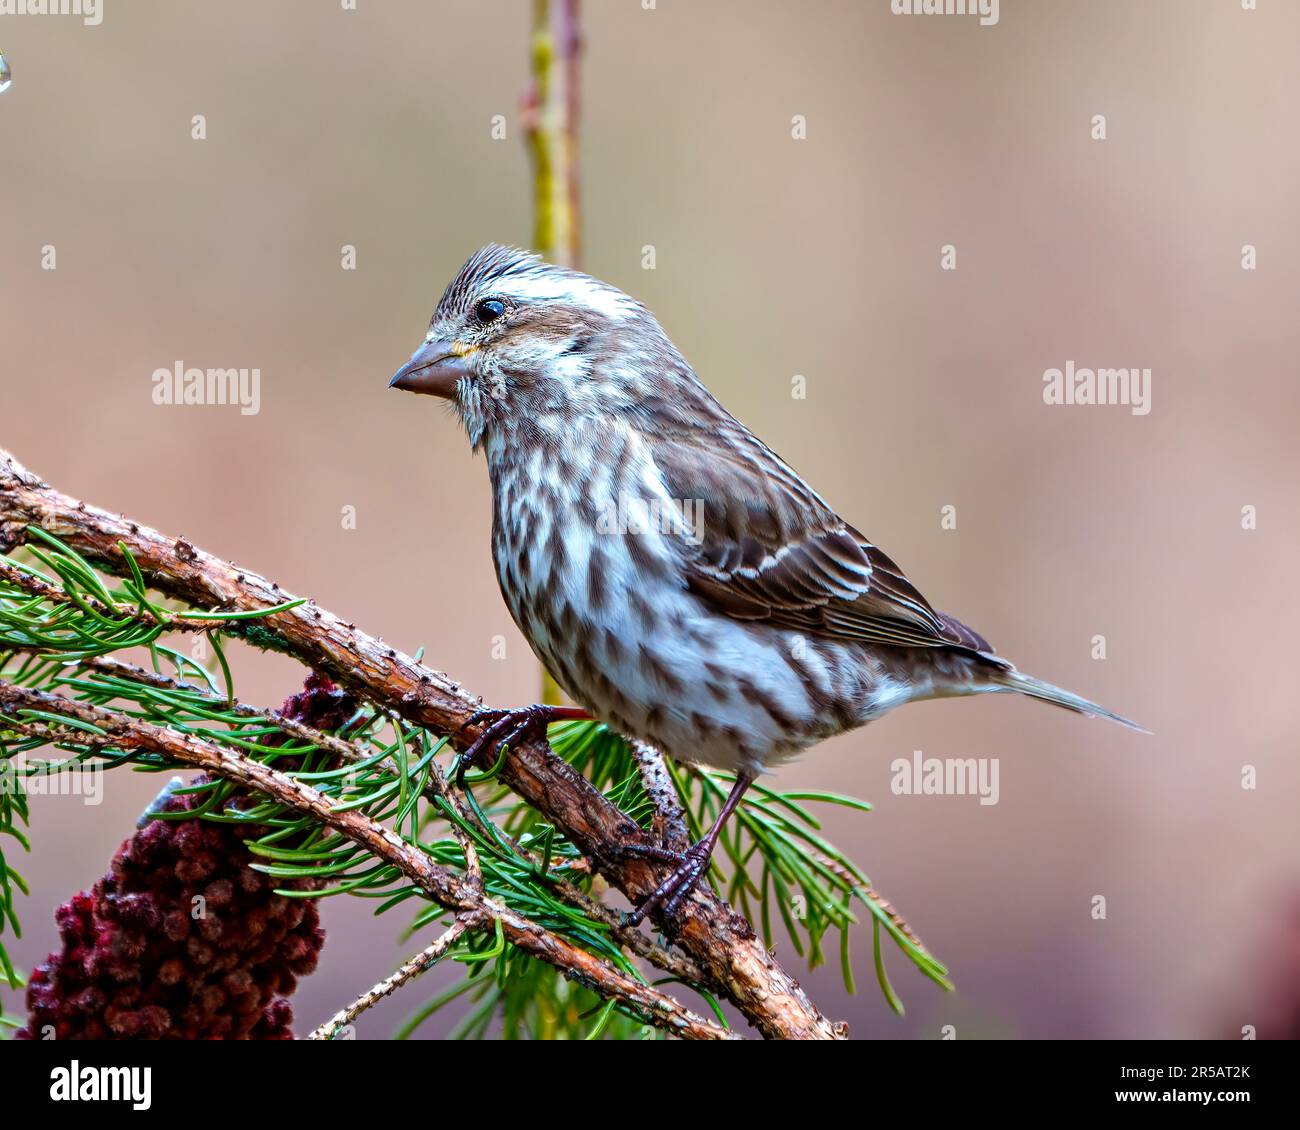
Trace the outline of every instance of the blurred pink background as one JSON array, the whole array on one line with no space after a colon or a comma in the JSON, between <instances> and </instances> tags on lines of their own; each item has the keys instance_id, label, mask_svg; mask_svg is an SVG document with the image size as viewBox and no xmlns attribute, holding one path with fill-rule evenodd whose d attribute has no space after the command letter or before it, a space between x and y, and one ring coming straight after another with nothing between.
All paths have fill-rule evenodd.
<instances>
[{"instance_id":1,"label":"blurred pink background","mask_svg":"<svg viewBox=\"0 0 1300 1130\"><path fill-rule=\"evenodd\" d=\"M1152 738L1009 697L914 705L814 751L776 776L779 785L839 789L874 801L872 814L830 813L829 828L952 971L959 992L946 996L895 956L889 964L909 1014L893 1017L874 986L869 930L855 938L859 994L846 997L834 968L801 977L821 1005L860 1037L1066 1037L1232 1036L1299 985L1259 966L1260 943L1300 886L1300 759L1296 759L1297 359L1300 8L1224 0L1003 4L996 27L969 17L898 17L885 0L817 4L611 0L587 3L582 146L586 268L647 302L714 392L903 567L933 602L978 628L1019 665L1144 722ZM109 3L98 28L71 17L0 17L0 43L15 76L0 102L3 171L0 444L59 487L244 563L445 669L493 704L533 701L538 668L500 599L488 555L488 482L456 426L431 403L386 391L453 270L483 241L529 242L529 177L516 108L527 79L528 4L455 2ZM160 781L119 772L96 810L71 797L36 800L18 964L28 969L54 946L53 907L97 878ZM419 947L394 941L407 918L336 898L325 903L325 959L294 1000L303 1033ZM155 407L150 374L179 362L262 369L262 409ZM1152 409L1045 406L1041 374L1067 363L1152 369ZM1001 801L892 795L890 763L912 755L999 758ZM274 705L299 684L293 664L240 650L236 675L244 698ZM359 1023L361 1038L386 1038L453 970L440 970ZM1258 270L1241 269L1242 245L1258 247ZM939 269L943 244L957 247L957 270ZM207 141L190 139L193 115L206 115ZM1090 138L1093 114L1106 115L1107 140ZM339 268L345 244L357 247L357 271ZM807 377L807 399L791 399L792 375ZM792 116L806 116L807 140L791 139ZM57 270L41 270L42 246L56 247Z\"/></svg>"}]
</instances>

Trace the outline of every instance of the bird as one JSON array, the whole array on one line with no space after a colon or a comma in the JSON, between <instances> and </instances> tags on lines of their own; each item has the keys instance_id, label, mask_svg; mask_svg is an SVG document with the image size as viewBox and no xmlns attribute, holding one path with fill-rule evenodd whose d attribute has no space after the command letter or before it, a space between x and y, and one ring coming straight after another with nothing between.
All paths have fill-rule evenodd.
<instances>
[{"instance_id":1,"label":"bird","mask_svg":"<svg viewBox=\"0 0 1300 1130\"><path fill-rule=\"evenodd\" d=\"M721 830L754 779L817 743L865 724L906 702L989 693L1015 693L1142 731L1137 724L1085 698L1019 671L977 632L931 605L895 562L834 510L796 471L712 396L648 308L615 286L515 247L490 244L473 253L445 287L419 348L389 381L390 387L444 399L486 461L492 496L491 552L503 599L531 648L575 705L479 711L468 723L480 728L463 764L561 719L592 718L683 763L731 771L735 783L709 830L685 851L629 842L628 854L653 857L674 867L628 916L635 926L657 905L670 921L707 869Z\"/></svg>"}]
</instances>

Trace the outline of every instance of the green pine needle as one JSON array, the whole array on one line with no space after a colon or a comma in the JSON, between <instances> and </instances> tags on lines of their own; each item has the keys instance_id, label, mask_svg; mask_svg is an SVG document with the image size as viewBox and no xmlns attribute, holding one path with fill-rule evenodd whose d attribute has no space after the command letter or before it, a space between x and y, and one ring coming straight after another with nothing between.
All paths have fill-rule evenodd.
<instances>
[{"instance_id":1,"label":"green pine needle","mask_svg":"<svg viewBox=\"0 0 1300 1130\"><path fill-rule=\"evenodd\" d=\"M557 894L557 875L590 895L594 886L576 847L561 832L494 780L502 764L466 775L465 815L430 785L455 779L457 763L445 737L365 703L332 734L351 744L358 758L341 764L336 753L284 732L271 714L258 714L239 703L227 645L234 638L275 647L273 636L254 621L303 604L295 599L255 613L175 608L151 591L127 547L121 544L120 578L105 577L59 539L32 527L27 553L2 560L53 590L35 595L20 580L0 575L0 680L111 709L261 760L320 791L337 811L363 812L443 867L465 873L465 839L477 853L486 895L643 982L646 974L605 925L571 905ZM950 988L945 967L925 951L875 893L862 870L823 836L815 809L828 805L869 813L870 804L837 793L753 786L725 831L708 877L756 923L767 945L777 944L779 928L811 967L822 961L830 938L835 938L844 985L854 991L851 941L864 906L871 923L874 968L889 1007L903 1010L885 972L881 938L886 934L913 965L943 988ZM396 1035L407 1039L438 1012L455 1005L463 1011L454 1033L464 1038L657 1039L655 1030L620 1002L608 1001L509 945L498 920L493 931L466 931L446 957L462 976L415 1011ZM407 937L444 927L451 916L392 867L307 817L213 779L174 790L195 797L192 812L149 814L154 819L204 819L247 827L250 866L273 877L286 897L367 897L380 915L404 905L410 913ZM647 828L654 812L627 742L600 723L568 721L550 728L551 746L631 818ZM45 725L55 745L88 769L172 772L176 767L152 752L104 750L84 739L104 732L94 725L40 710L22 710L8 722ZM46 741L5 728L0 716L0 848L7 838L27 852L29 807L20 782L49 768L19 761ZM735 779L729 774L669 765L678 799L695 834L712 822ZM0 985L23 985L4 948L5 931L20 932L15 898L28 888L0 849ZM162 641L175 618L204 621L216 671ZM684 985L725 1025L725 1012L701 986ZM137 648L148 649L150 663L143 674L129 664Z\"/></svg>"}]
</instances>

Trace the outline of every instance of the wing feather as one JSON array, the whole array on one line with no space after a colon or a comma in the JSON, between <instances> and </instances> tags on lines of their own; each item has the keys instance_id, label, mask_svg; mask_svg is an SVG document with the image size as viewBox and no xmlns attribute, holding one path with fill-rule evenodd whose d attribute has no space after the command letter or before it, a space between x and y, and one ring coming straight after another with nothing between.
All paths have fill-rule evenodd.
<instances>
[{"instance_id":1,"label":"wing feather","mask_svg":"<svg viewBox=\"0 0 1300 1130\"><path fill-rule=\"evenodd\" d=\"M708 429L672 427L650 436L650 452L673 499L699 500L701 524L698 538L683 550L689 588L727 615L832 638L908 647L956 647L990 654L988 642L953 618L936 611L888 556L838 516L787 464L718 407Z\"/></svg>"}]
</instances>

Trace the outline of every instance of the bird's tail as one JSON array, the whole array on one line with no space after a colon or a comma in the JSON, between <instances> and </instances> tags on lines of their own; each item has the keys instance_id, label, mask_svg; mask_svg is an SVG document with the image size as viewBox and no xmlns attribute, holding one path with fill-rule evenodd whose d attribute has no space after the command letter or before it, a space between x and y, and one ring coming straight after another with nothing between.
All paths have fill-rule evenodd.
<instances>
[{"instance_id":1,"label":"bird's tail","mask_svg":"<svg viewBox=\"0 0 1300 1130\"><path fill-rule=\"evenodd\" d=\"M999 689L1018 693L1053 704L1084 715L1106 718L1133 730L1143 733L1151 732L1135 722L1060 687L1027 675L1012 668L995 672L993 679Z\"/></svg>"}]
</instances>

